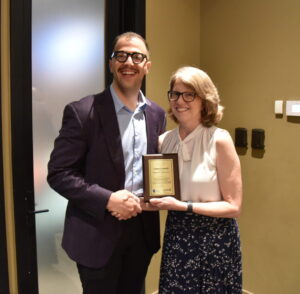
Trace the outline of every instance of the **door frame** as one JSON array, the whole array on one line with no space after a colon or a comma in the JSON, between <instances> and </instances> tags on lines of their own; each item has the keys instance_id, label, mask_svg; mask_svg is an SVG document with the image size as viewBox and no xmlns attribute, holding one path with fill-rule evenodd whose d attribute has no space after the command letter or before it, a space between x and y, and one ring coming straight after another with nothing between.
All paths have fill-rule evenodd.
<instances>
[{"instance_id":1,"label":"door frame","mask_svg":"<svg viewBox=\"0 0 300 294\"><path fill-rule=\"evenodd\" d=\"M0 11L0 21L1 25L0 36L1 43L0 50L0 82L1 80L0 87L0 150L1 154L0 159L0 212L5 212L4 184L3 163L3 153L2 142L3 144L2 135L2 91L4 88L4 80L2 80L2 76L5 70L4 65L1 60L8 56L4 56L5 52L4 48L5 44L3 44L4 40L4 34L2 31L2 27L5 23L4 17L6 12L4 9L4 4L1 0ZM0 294L8 293L9 289L8 273L7 268L8 270L7 249L7 243L6 234L0 233L0 265L1 263L0 272ZM6 226L5 213L0 213L0 228L0 232L6 232Z\"/></svg>"},{"instance_id":2,"label":"door frame","mask_svg":"<svg viewBox=\"0 0 300 294\"><path fill-rule=\"evenodd\" d=\"M30 213L34 208L34 189L33 166L32 123L32 90L31 67L31 1L25 0L10 0L10 45L11 83L11 131L12 153L12 168L13 184L14 204L15 226L16 252L18 284L18 293L38 293L37 259L36 244L35 215Z\"/></svg>"},{"instance_id":3,"label":"door frame","mask_svg":"<svg viewBox=\"0 0 300 294\"><path fill-rule=\"evenodd\" d=\"M14 203L16 248L18 292L20 294L25 294L29 293L34 294L38 294L38 278L36 237L34 191L33 160L32 104L32 100L31 35L31 21L32 17L31 12L32 4L31 0L10 0L10 56L11 72L10 76L11 86L11 132L13 191ZM106 9L105 32L105 48L106 64L105 77L106 85L111 84L111 75L107 66L109 57L112 51L112 43L115 36L126 31L134 31L145 37L145 0L107 0L105 5Z\"/></svg>"},{"instance_id":4,"label":"door frame","mask_svg":"<svg viewBox=\"0 0 300 294\"><path fill-rule=\"evenodd\" d=\"M2 58L6 57L1 55L4 54L2 47L2 30L0 30L0 38L1 42L0 51L1 58L0 59L0 82L1 80L0 87L0 155L0 212L5 212L4 188L3 167L3 153L2 142L3 144L2 137L2 70ZM7 243L6 234L1 233L0 236L0 290L0 294L8 293L9 291L8 270L7 272L8 267L7 252ZM5 213L0 213L0 228L0 232L6 232L6 226ZM2 9L0 5L0 20L1 26L3 25L2 18Z\"/></svg>"}]
</instances>

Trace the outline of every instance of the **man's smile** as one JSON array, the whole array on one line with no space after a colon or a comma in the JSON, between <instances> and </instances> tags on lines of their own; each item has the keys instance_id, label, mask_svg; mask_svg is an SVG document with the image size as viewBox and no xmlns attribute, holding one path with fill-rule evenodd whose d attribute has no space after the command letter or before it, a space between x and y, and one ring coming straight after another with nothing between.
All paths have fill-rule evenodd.
<instances>
[{"instance_id":1,"label":"man's smile","mask_svg":"<svg viewBox=\"0 0 300 294\"><path fill-rule=\"evenodd\" d=\"M122 75L134 75L138 73L139 72L135 69L127 68L120 68L119 71Z\"/></svg>"}]
</instances>

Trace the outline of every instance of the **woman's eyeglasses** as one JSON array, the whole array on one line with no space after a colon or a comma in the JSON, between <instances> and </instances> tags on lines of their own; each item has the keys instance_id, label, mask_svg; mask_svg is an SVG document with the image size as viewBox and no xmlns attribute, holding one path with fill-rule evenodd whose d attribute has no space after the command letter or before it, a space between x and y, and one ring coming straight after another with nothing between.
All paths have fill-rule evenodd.
<instances>
[{"instance_id":1,"label":"woman's eyeglasses","mask_svg":"<svg viewBox=\"0 0 300 294\"><path fill-rule=\"evenodd\" d=\"M186 102L190 102L194 101L194 100L197 95L196 93L192 92L184 92L172 91L168 91L168 100L173 102L178 100L181 95L182 95L183 100Z\"/></svg>"}]
</instances>

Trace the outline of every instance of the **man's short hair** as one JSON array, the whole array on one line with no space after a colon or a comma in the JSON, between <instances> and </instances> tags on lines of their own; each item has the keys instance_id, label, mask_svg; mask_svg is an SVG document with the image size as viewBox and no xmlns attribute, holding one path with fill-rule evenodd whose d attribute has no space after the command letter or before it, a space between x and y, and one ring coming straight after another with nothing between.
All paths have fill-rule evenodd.
<instances>
[{"instance_id":1,"label":"man's short hair","mask_svg":"<svg viewBox=\"0 0 300 294\"><path fill-rule=\"evenodd\" d=\"M114 40L113 45L113 49L114 51L118 41L122 38L130 39L137 38L143 41L143 42L149 54L149 47L147 41L140 35L134 32L128 31L130 32L126 32L121 34L117 36L116 37Z\"/></svg>"}]
</instances>

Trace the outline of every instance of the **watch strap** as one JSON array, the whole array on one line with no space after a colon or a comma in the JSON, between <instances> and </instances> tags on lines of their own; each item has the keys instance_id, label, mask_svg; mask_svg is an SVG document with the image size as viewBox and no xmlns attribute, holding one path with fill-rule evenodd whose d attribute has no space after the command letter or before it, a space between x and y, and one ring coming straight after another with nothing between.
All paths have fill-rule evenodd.
<instances>
[{"instance_id":1,"label":"watch strap","mask_svg":"<svg viewBox=\"0 0 300 294\"><path fill-rule=\"evenodd\" d=\"M193 202L191 201L187 201L187 212L188 214L192 214L193 212Z\"/></svg>"}]
</instances>

